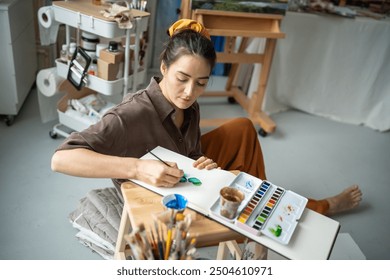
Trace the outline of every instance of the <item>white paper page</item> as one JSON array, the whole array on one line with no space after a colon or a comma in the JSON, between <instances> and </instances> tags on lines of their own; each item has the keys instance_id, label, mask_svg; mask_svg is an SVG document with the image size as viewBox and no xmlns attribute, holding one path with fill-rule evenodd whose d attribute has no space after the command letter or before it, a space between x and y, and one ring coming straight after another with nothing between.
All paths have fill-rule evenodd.
<instances>
[{"instance_id":1,"label":"white paper page","mask_svg":"<svg viewBox=\"0 0 390 280\"><path fill-rule=\"evenodd\" d=\"M157 147L151 152L166 162L176 162L179 168L183 170L187 178L195 177L201 181L203 185L196 186L189 182L183 183L178 183L175 187L171 188L156 187L138 180L130 180L152 191L164 196L170 194L176 193L184 195L188 200L188 207L207 216L209 215L209 210L212 205L219 197L219 190L223 187L229 185L234 179L237 176L228 171L219 169L207 170L200 170L192 166L194 160L164 148L160 147ZM144 159L152 159L159 160L149 153L148 153L141 158Z\"/></svg>"}]
</instances>

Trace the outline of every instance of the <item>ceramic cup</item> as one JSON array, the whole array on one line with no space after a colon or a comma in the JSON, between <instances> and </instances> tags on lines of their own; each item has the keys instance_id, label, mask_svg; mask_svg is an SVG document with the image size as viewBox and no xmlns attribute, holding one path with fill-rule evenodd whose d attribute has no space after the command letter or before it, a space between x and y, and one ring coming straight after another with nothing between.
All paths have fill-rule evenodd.
<instances>
[{"instance_id":1,"label":"ceramic cup","mask_svg":"<svg viewBox=\"0 0 390 280\"><path fill-rule=\"evenodd\" d=\"M233 219L237 214L237 211L241 203L244 199L245 197L244 193L237 189L232 187L223 187L220 191L220 215L229 219Z\"/></svg>"}]
</instances>

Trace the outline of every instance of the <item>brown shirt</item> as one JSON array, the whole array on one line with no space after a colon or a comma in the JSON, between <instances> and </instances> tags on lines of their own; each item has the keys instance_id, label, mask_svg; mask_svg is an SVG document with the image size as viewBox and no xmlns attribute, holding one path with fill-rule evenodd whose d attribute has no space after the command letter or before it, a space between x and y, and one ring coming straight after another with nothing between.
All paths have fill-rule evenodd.
<instances>
[{"instance_id":1,"label":"brown shirt","mask_svg":"<svg viewBox=\"0 0 390 280\"><path fill-rule=\"evenodd\" d=\"M180 130L174 124L172 117L175 111L173 107L167 100L162 93L158 83L160 79L153 77L147 88L134 93L127 94L124 98L122 102L106 113L98 123L81 132L74 132L59 146L58 150L72 149L77 148L86 148L103 154L126 157L133 157L138 158L144 155L147 150L152 150L157 146L161 146L191 158L196 159L202 155L200 144L200 139L201 135L199 125L200 116L198 103L196 102L190 107L184 111L184 121ZM115 186L120 190L120 184L126 180L113 179Z\"/></svg>"}]
</instances>

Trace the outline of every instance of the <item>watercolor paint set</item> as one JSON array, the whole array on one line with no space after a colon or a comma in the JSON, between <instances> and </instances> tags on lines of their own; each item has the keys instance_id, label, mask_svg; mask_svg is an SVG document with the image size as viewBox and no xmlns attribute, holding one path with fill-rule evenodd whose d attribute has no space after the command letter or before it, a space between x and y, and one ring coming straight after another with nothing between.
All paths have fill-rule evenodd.
<instances>
[{"instance_id":1,"label":"watercolor paint set","mask_svg":"<svg viewBox=\"0 0 390 280\"><path fill-rule=\"evenodd\" d=\"M245 194L245 199L241 202L236 215L233 219L228 219L220 214L220 198L211 206L210 211L211 216L216 216L226 222L231 223L247 232L256 236L263 234L280 243L284 244L288 244L293 234L306 205L308 199L291 191L275 185L268 181L263 181L246 173L240 172L229 186L236 188Z\"/></svg>"}]
</instances>

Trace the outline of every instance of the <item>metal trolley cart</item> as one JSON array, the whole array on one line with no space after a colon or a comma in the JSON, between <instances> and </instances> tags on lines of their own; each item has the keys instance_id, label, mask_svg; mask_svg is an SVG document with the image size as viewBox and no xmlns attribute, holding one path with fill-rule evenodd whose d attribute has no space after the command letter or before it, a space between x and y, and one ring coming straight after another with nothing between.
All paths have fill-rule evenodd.
<instances>
[{"instance_id":1,"label":"metal trolley cart","mask_svg":"<svg viewBox=\"0 0 390 280\"><path fill-rule=\"evenodd\" d=\"M69 47L70 41L70 27L77 28L77 31L84 31L105 38L111 39L118 38L125 39L124 60L123 77L110 81L102 79L95 75L86 74L83 78L83 87L79 87L78 96L73 96L76 94L65 95L59 102L57 108L59 116L59 123L55 125L50 133L51 138L56 138L58 134L65 137L69 136L69 130L81 131L91 125L91 121L86 120L79 116L69 115L65 114L67 101L71 98L82 98L87 95L95 92L105 98L127 93L129 89L136 91L137 86L144 82L146 75L146 68L140 66L139 59L141 36L148 30L149 13L139 10L131 9L132 18L132 28L124 29L119 28L117 22L109 20L101 14L101 11L107 7L93 4L91 0L79 0L77 1L55 1L50 7L54 14L55 21L66 25L66 43ZM56 59L57 74L61 77L67 79L69 71L69 64L63 63L60 59ZM133 60L130 62L130 58L131 49L133 52ZM132 63L132 74L130 71L130 63Z\"/></svg>"}]
</instances>

